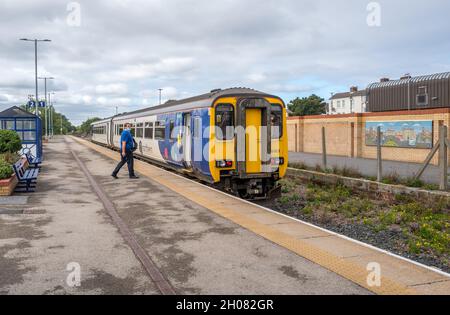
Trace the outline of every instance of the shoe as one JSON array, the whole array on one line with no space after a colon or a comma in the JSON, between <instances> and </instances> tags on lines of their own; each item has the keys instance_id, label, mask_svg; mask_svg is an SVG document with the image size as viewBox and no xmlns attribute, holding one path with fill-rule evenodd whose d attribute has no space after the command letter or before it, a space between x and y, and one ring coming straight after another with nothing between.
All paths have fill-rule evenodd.
<instances>
[{"instance_id":1,"label":"shoe","mask_svg":"<svg viewBox=\"0 0 450 315\"><path fill-rule=\"evenodd\" d=\"M134 176L130 176L130 179L139 179L139 177L135 175Z\"/></svg>"},{"instance_id":2,"label":"shoe","mask_svg":"<svg viewBox=\"0 0 450 315\"><path fill-rule=\"evenodd\" d=\"M115 179L119 179L117 175L112 174L111 176Z\"/></svg>"}]
</instances>

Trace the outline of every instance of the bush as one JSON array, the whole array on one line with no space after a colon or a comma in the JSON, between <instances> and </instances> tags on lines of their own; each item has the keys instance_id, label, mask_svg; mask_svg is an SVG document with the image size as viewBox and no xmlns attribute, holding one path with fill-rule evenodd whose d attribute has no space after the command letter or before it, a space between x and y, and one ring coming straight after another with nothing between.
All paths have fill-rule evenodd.
<instances>
[{"instance_id":1,"label":"bush","mask_svg":"<svg viewBox=\"0 0 450 315\"><path fill-rule=\"evenodd\" d=\"M9 130L0 130L0 154L9 153L16 153L22 149L22 145L21 140L17 132Z\"/></svg>"},{"instance_id":2,"label":"bush","mask_svg":"<svg viewBox=\"0 0 450 315\"><path fill-rule=\"evenodd\" d=\"M5 161L0 159L0 180L2 180L10 178L13 173L13 169L11 165Z\"/></svg>"}]
</instances>

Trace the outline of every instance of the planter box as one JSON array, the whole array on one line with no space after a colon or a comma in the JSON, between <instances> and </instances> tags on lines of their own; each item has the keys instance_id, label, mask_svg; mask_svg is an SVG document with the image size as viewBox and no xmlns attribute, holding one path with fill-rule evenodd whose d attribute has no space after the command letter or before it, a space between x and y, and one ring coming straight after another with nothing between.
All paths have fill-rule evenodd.
<instances>
[{"instance_id":1,"label":"planter box","mask_svg":"<svg viewBox=\"0 0 450 315\"><path fill-rule=\"evenodd\" d=\"M0 196L11 196L13 193L18 183L18 180L15 174L11 178L3 180L0 180Z\"/></svg>"}]
</instances>

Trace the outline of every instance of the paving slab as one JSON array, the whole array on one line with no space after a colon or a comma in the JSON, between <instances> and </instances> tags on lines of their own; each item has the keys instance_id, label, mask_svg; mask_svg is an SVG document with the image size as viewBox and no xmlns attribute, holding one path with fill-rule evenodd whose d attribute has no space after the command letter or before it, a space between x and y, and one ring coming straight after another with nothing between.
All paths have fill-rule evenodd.
<instances>
[{"instance_id":1,"label":"paving slab","mask_svg":"<svg viewBox=\"0 0 450 315\"><path fill-rule=\"evenodd\" d=\"M436 277L444 275L447 279L450 275L435 271L424 266L389 255L395 261L390 265L386 264L390 272L385 272L383 278L383 285L379 287L373 287L368 284L367 279L368 274L367 267L347 259L376 255L384 252L371 247L363 245L330 232L333 236L320 238L302 239L290 231L278 229L284 224L274 224L258 221L258 216L269 213L274 213L253 204L242 202L236 210L236 205L230 206L229 204L237 199L189 180L142 162L137 162L136 167L142 174L174 192L220 216L255 234L321 266L373 292L381 294L419 294L424 293L418 288L414 288L400 278L394 280L385 275L390 274L395 274L396 270L406 263L412 280L420 282L422 275L430 271L429 282L433 283ZM100 153L107 158L117 161L119 156L115 153L86 141L76 140L84 145ZM292 218L292 224L300 226L308 225ZM450 290L445 290L445 294L450 294Z\"/></svg>"}]
</instances>

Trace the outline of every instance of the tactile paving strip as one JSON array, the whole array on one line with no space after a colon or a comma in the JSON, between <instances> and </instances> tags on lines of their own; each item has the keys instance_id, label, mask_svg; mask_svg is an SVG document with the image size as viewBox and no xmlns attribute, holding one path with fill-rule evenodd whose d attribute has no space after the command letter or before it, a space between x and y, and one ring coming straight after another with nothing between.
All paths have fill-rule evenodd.
<instances>
[{"instance_id":1,"label":"tactile paving strip","mask_svg":"<svg viewBox=\"0 0 450 315\"><path fill-rule=\"evenodd\" d=\"M261 223L227 206L226 198L231 198L235 204L235 199L217 192L213 199L212 194L216 193L207 187L202 187L200 184L159 169L147 163L136 161L136 169L139 173L148 177L190 200L237 224L248 230L325 268L377 294L386 295L410 295L419 294L415 290L403 284L386 277L381 277L381 286L369 286L367 279L369 272L361 266L344 259L325 251L302 240L290 236L278 230L273 226L269 226ZM118 162L119 158L117 153L84 140L75 138L80 143ZM210 198L204 198L205 192L202 194L195 192L200 188L207 190L206 194ZM251 208L250 204L242 202L242 207ZM193 186L186 185L186 181L191 182Z\"/></svg>"}]
</instances>

